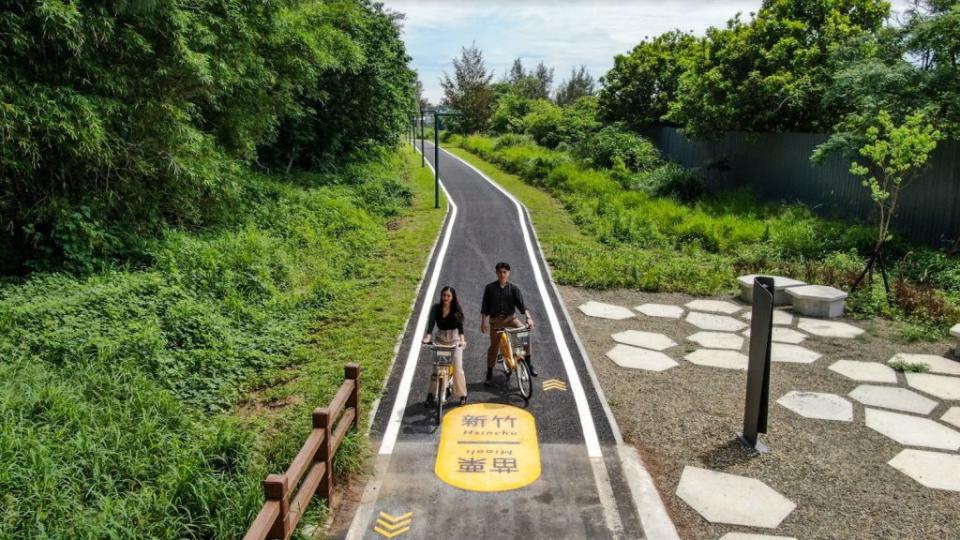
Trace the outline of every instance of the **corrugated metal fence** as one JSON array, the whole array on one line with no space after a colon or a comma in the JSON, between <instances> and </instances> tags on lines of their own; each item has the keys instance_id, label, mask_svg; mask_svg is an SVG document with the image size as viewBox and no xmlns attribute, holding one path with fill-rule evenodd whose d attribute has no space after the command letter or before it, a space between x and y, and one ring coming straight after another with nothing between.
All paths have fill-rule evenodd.
<instances>
[{"instance_id":1,"label":"corrugated metal fence","mask_svg":"<svg viewBox=\"0 0 960 540\"><path fill-rule=\"evenodd\" d=\"M725 187L749 186L761 199L773 201L802 202L822 216L874 221L876 209L861 181L849 173L849 161L838 155L829 156L821 165L812 164L810 157L815 147L826 140L827 135L807 133L766 133L762 134L731 132L714 141L685 139L674 127L653 128L646 133L666 157L685 166L702 168L710 179ZM948 246L960 235L960 142L941 142L931 160L929 167L905 188L893 228L907 238L937 247Z\"/></svg>"}]
</instances>

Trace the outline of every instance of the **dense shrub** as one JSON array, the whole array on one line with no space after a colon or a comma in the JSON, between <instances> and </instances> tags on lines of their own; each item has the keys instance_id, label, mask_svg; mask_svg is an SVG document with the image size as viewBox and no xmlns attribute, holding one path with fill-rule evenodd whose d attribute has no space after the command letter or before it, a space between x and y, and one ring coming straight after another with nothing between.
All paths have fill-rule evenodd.
<instances>
[{"instance_id":1,"label":"dense shrub","mask_svg":"<svg viewBox=\"0 0 960 540\"><path fill-rule=\"evenodd\" d=\"M626 130L617 125L610 125L603 128L596 133L579 141L573 148L574 154L592 167L606 169L618 167L623 167L631 171L649 170L660 164L659 152L649 140Z\"/></svg>"}]
</instances>

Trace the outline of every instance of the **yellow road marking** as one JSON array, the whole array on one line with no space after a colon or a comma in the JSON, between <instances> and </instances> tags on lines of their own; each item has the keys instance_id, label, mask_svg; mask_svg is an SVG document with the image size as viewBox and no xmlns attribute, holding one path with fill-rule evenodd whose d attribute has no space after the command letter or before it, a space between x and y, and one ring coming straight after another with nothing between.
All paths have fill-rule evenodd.
<instances>
[{"instance_id":1,"label":"yellow road marking","mask_svg":"<svg viewBox=\"0 0 960 540\"><path fill-rule=\"evenodd\" d=\"M396 529L400 527L407 526L411 525L412 520L406 520L399 522L395 524L391 524L381 519L377 519L376 525L387 529Z\"/></svg>"},{"instance_id":2,"label":"yellow road marking","mask_svg":"<svg viewBox=\"0 0 960 540\"><path fill-rule=\"evenodd\" d=\"M376 526L373 530L379 534L387 538L392 538L409 531L410 527L407 527L401 530L392 532L385 531Z\"/></svg>"},{"instance_id":3,"label":"yellow road marking","mask_svg":"<svg viewBox=\"0 0 960 540\"><path fill-rule=\"evenodd\" d=\"M380 517L390 521L398 521L407 519L413 516L413 512L408 512L400 516L394 516L385 512L380 511L379 515Z\"/></svg>"},{"instance_id":4,"label":"yellow road marking","mask_svg":"<svg viewBox=\"0 0 960 540\"><path fill-rule=\"evenodd\" d=\"M565 382L561 380L555 379L551 379L543 382L543 387L544 391L554 390L567 391L567 386Z\"/></svg>"},{"instance_id":5,"label":"yellow road marking","mask_svg":"<svg viewBox=\"0 0 960 540\"><path fill-rule=\"evenodd\" d=\"M471 491L494 492L516 489L531 484L540 476L541 467L535 419L529 412L509 405L486 403L480 403L452 409L443 419L440 443L434 471L440 479L452 486Z\"/></svg>"},{"instance_id":6,"label":"yellow road marking","mask_svg":"<svg viewBox=\"0 0 960 540\"><path fill-rule=\"evenodd\" d=\"M408 512L398 517L380 510L379 516L373 527L373 531L387 538L392 538L409 531L412 521L413 512Z\"/></svg>"}]
</instances>

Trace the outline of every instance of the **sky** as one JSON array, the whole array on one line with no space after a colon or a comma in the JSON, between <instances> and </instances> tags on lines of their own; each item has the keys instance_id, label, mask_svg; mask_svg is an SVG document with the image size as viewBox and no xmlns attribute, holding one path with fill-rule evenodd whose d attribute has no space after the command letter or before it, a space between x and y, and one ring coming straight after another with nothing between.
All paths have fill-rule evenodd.
<instances>
[{"instance_id":1,"label":"sky","mask_svg":"<svg viewBox=\"0 0 960 540\"><path fill-rule=\"evenodd\" d=\"M569 76L572 68L582 65L597 79L612 67L614 55L628 52L645 37L652 37L676 28L701 35L709 26L722 26L739 11L746 18L760 7L762 0L641 0L625 1L523 0L519 1L491 0L442 1L438 0L385 0L386 8L406 14L403 25L403 37L412 60L412 66L419 74L425 89L424 93L431 103L439 103L443 93L439 81L445 70L452 75L452 59L460 55L461 47L475 43L482 51L488 68L493 70L497 81L519 56L528 69L542 61L549 67L555 68L554 87ZM894 10L902 10L908 0L893 0Z\"/></svg>"}]
</instances>

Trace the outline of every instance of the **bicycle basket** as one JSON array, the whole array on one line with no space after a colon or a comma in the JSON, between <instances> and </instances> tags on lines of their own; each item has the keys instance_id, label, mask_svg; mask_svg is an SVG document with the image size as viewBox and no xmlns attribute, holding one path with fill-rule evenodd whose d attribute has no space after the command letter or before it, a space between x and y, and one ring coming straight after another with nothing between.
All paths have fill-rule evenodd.
<instances>
[{"instance_id":1,"label":"bicycle basket","mask_svg":"<svg viewBox=\"0 0 960 540\"><path fill-rule=\"evenodd\" d=\"M530 334L529 330L512 334L514 339L513 342L515 356L524 356L529 344Z\"/></svg>"}]
</instances>

